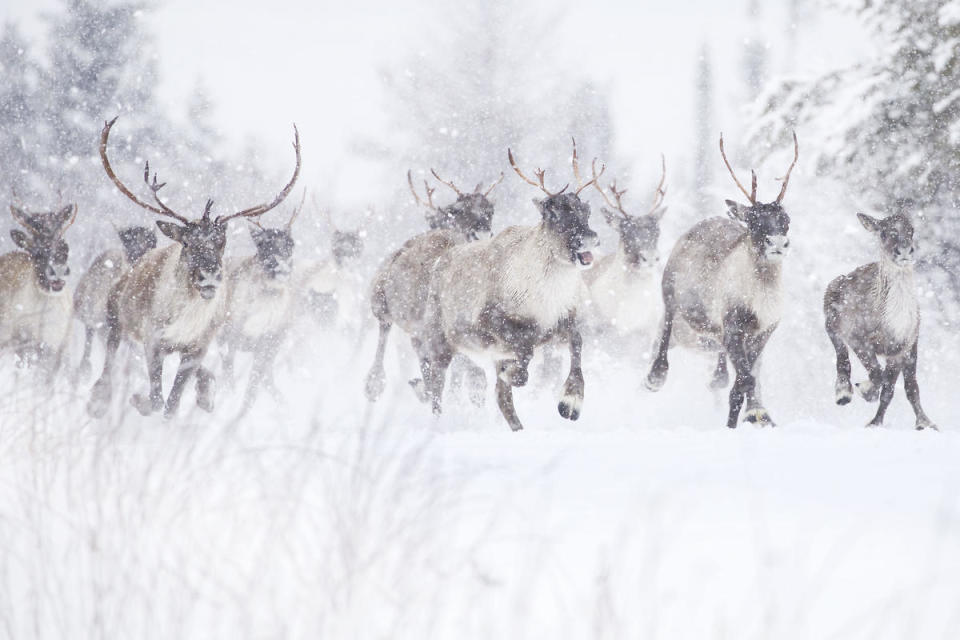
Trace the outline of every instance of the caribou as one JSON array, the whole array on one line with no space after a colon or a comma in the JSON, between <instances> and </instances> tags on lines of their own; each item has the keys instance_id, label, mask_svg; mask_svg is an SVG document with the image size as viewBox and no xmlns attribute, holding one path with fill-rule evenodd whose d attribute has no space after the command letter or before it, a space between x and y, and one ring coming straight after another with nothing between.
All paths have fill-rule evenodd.
<instances>
[{"instance_id":1,"label":"caribou","mask_svg":"<svg viewBox=\"0 0 960 640\"><path fill-rule=\"evenodd\" d=\"M440 256L432 269L425 319L427 328L417 346L425 390L435 414L440 414L445 373L455 353L492 356L495 362L497 403L511 430L523 429L513 403L513 387L527 384L528 366L536 348L556 340L566 340L572 361L557 410L563 418L578 420L583 402L584 383L581 367L582 340L576 313L586 296L582 270L591 267L598 236L589 226L590 205L580 198L580 193L596 180L581 183L576 153L573 157L573 169L578 185L576 191L566 192L568 185L556 191L549 191L544 183L545 170L536 170L537 181L527 177L517 165L509 148L507 160L520 178L541 190L547 197L534 201L542 219L539 225L509 227L490 239L454 245Z\"/></svg>"},{"instance_id":2,"label":"caribou","mask_svg":"<svg viewBox=\"0 0 960 640\"><path fill-rule=\"evenodd\" d=\"M593 314L608 332L621 337L640 335L650 343L657 331L661 313L659 289L657 278L660 259L658 248L661 220L666 210L662 205L665 195L664 183L666 176L665 159L661 156L662 173L650 209L643 215L633 215L626 211L622 199L627 190L618 190L615 180L609 185L610 195L594 180L593 184L607 205L601 209L605 222L616 231L619 241L615 252L597 260L596 266L584 274L588 286Z\"/></svg>"},{"instance_id":3,"label":"caribou","mask_svg":"<svg viewBox=\"0 0 960 640\"><path fill-rule=\"evenodd\" d=\"M824 298L825 328L836 353L836 404L843 405L850 403L853 393L850 380L851 368L848 345L860 360L868 374L868 380L856 385L857 393L868 402L880 401L877 412L867 426L881 426L898 378L902 372L905 392L915 414L917 430L936 427L925 414L920 402L917 374L918 343L920 316L913 269L915 252L914 227L906 213L897 213L883 219L877 219L863 213L857 213L858 218L864 228L877 239L880 249L880 259L834 279L827 287ZM885 358L885 368L880 368L879 357Z\"/></svg>"},{"instance_id":4,"label":"caribou","mask_svg":"<svg viewBox=\"0 0 960 640\"><path fill-rule=\"evenodd\" d=\"M257 251L254 255L228 265L227 286L227 316L221 338L227 349L223 361L225 375L232 381L234 359L237 351L253 353L253 364L244 400L244 411L253 404L262 383L275 392L273 373L274 359L286 336L293 320L295 299L292 282L294 243L290 228L303 206L303 199L294 210L288 222L280 228L266 228L258 224L250 224L250 233Z\"/></svg>"},{"instance_id":5,"label":"caribou","mask_svg":"<svg viewBox=\"0 0 960 640\"><path fill-rule=\"evenodd\" d=\"M781 189L775 201L764 203L757 201L757 175L752 171L752 187L750 193L742 186L726 157L722 134L720 138L720 154L735 184L748 199L749 205L726 199L729 219L715 217L697 223L677 241L667 261L662 278L663 320L656 356L646 379L646 386L655 392L663 386L668 372L668 349L675 343L720 353L714 383L726 386L725 358L729 357L737 373L729 394L728 427L735 428L746 397L745 421L762 425L774 425L768 411L763 407L754 372L767 341L779 323L782 293L781 266L790 244L788 237L790 218L782 204L799 152L798 141L794 133L794 158L782 180Z\"/></svg>"},{"instance_id":6,"label":"caribou","mask_svg":"<svg viewBox=\"0 0 960 640\"><path fill-rule=\"evenodd\" d=\"M146 252L157 247L157 235L150 227L132 226L116 230L123 249L108 249L96 257L78 283L73 298L74 312L77 319L83 324L85 332L84 347L77 373L77 378L86 378L91 373L91 353L95 337L99 335L105 339L107 330L107 300L112 287Z\"/></svg>"},{"instance_id":7,"label":"caribou","mask_svg":"<svg viewBox=\"0 0 960 640\"><path fill-rule=\"evenodd\" d=\"M9 235L20 250L0 255L0 348L14 351L21 365L35 364L52 380L61 364L69 338L72 317L71 302L67 278L71 272L68 265L69 247L63 236L77 216L77 204L71 204L50 212L28 212L14 205L10 207L14 220L26 230L12 229Z\"/></svg>"},{"instance_id":8,"label":"caribou","mask_svg":"<svg viewBox=\"0 0 960 640\"><path fill-rule=\"evenodd\" d=\"M427 220L432 230L412 237L381 264L372 281L370 297L371 310L379 325L379 336L375 359L367 378L365 389L368 400L375 402L385 387L384 355L390 330L395 323L409 335L415 350L419 350L424 338L423 320L432 266L441 255L455 245L491 236L494 207L487 197L503 179L503 174L484 191L479 184L473 192L463 192L454 183L442 179L435 170L430 169L435 178L452 189L458 198L449 205L442 207L434 205L432 198L434 190L425 179L426 202L419 197L413 184L411 170L407 174L408 182L415 201L429 211ZM426 399L421 380L413 380L412 384L422 400Z\"/></svg>"},{"instance_id":9,"label":"caribou","mask_svg":"<svg viewBox=\"0 0 960 640\"><path fill-rule=\"evenodd\" d=\"M115 119L105 123L101 133L99 153L106 174L123 195L142 208L175 221L156 220L159 231L175 242L166 247L149 251L112 288L107 305L108 338L103 372L93 388L87 411L93 418L105 415L111 399L114 362L121 339L125 337L144 346L150 387L149 395L135 394L130 403L144 416L162 409L168 418L176 414L184 387L191 375L196 375L197 406L207 411L213 410L213 374L201 364L212 337L223 321L226 305L226 296L221 286L223 275L223 258L228 221L238 218L257 218L280 204L295 186L301 166L299 135L294 125L294 147L296 163L292 178L271 202L253 206L234 213L212 217L213 200L208 200L200 218L194 221L174 211L161 200L159 192L166 183L158 183L156 174L149 180L149 162L144 167L144 180L156 204L141 201L116 175L107 157L107 144ZM162 389L162 372L165 355L180 354L180 363L168 396L164 401Z\"/></svg>"}]
</instances>

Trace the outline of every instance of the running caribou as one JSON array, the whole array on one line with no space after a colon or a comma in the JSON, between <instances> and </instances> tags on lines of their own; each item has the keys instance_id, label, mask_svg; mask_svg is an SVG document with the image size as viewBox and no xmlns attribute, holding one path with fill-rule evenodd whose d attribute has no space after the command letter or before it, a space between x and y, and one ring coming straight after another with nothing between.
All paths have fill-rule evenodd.
<instances>
[{"instance_id":1,"label":"running caribou","mask_svg":"<svg viewBox=\"0 0 960 640\"><path fill-rule=\"evenodd\" d=\"M0 349L14 351L22 365L36 363L51 379L60 366L68 340L72 317L71 298L66 280L70 273L68 264L69 248L63 236L77 216L77 205L71 204L50 212L28 212L16 206L10 207L14 220L25 229L11 229L11 237L19 250L0 255Z\"/></svg>"},{"instance_id":2,"label":"running caribou","mask_svg":"<svg viewBox=\"0 0 960 640\"><path fill-rule=\"evenodd\" d=\"M620 336L640 334L649 341L643 346L648 347L657 331L661 313L659 286L657 279L660 258L658 247L661 219L667 209L662 206L665 195L664 183L666 176L665 159L661 156L662 173L650 209L643 215L631 215L624 207L622 199L627 190L617 190L616 180L611 183L609 196L596 180L592 183L608 207L600 207L605 220L618 234L619 242L616 251L598 260L596 266L584 275L589 288L592 309L603 325Z\"/></svg>"},{"instance_id":3,"label":"running caribou","mask_svg":"<svg viewBox=\"0 0 960 640\"><path fill-rule=\"evenodd\" d=\"M427 220L432 229L410 239L382 263L373 279L370 297L371 310L379 325L379 340L374 362L368 375L365 390L368 399L373 402L381 395L385 385L383 361L390 330L395 323L410 336L414 349L419 351L424 329L423 322L432 266L441 255L455 245L491 236L494 207L488 198L489 194L503 180L503 174L483 192L481 184L471 193L461 191L453 182L445 181L431 168L435 178L452 189L458 198L448 206L438 207L433 204L432 195L435 190L424 180L427 201L421 200L414 187L411 172L407 172L408 184L416 202L428 210ZM421 381L414 380L414 388L420 391Z\"/></svg>"},{"instance_id":4,"label":"running caribou","mask_svg":"<svg viewBox=\"0 0 960 640\"><path fill-rule=\"evenodd\" d=\"M825 325L827 333L836 351L837 380L835 388L837 405L845 405L851 401L853 391L850 380L851 367L848 346L853 350L867 371L869 380L856 384L857 393L870 403L879 400L877 413L867 426L881 426L898 378L902 372L905 392L916 416L915 429L937 428L926 415L921 406L917 378L917 363L920 316L913 269L915 249L914 226L906 214L898 213L883 219L877 219L863 213L857 213L860 223L879 241L880 259L834 279L827 287L824 298ZM880 367L878 357L885 358L885 368Z\"/></svg>"},{"instance_id":5,"label":"running caribou","mask_svg":"<svg viewBox=\"0 0 960 640\"><path fill-rule=\"evenodd\" d=\"M589 227L590 206L580 199L580 193L594 182L581 183L576 153L573 157L573 169L578 185L575 192L567 192L567 186L552 192L544 184L545 171L536 170L537 181L528 178L515 163L512 151L508 149L508 161L521 179L545 192L545 199L533 200L541 215L541 224L527 227L511 226L490 239L457 245L444 252L433 267L425 316L426 328L418 349L425 391L435 413L440 413L445 373L455 353L478 354L495 358L497 404L512 431L523 429L513 404L513 387L527 384L528 366L536 348L561 338L570 345L571 366L558 407L561 416L575 421L581 413L584 385L581 367L582 342L576 313L586 294L581 270L593 265L592 249L598 245L596 233Z\"/></svg>"},{"instance_id":6,"label":"running caribou","mask_svg":"<svg viewBox=\"0 0 960 640\"><path fill-rule=\"evenodd\" d=\"M200 218L194 221L174 211L161 200L159 192L165 183L158 183L156 174L149 180L149 163L144 167L144 180L156 204L141 201L116 175L108 160L106 144L115 119L105 123L101 135L99 153L105 172L121 193L142 208L177 221L156 220L159 231L175 242L167 247L151 250L118 281L111 291L107 306L108 339L103 373L94 386L87 410L92 417L102 417L109 407L115 358L121 339L125 337L142 345L145 351L150 387L149 395L136 394L130 399L133 406L144 416L164 408L165 416L175 415L186 381L196 373L197 405L210 412L213 407L213 374L201 364L215 331L223 323L226 295L221 286L227 223L234 218L256 218L280 204L293 188L300 171L301 162L299 136L294 125L294 147L296 163L292 178L273 200L231 214L211 217L213 201L209 199ZM177 352L181 359L170 393L165 402L162 391L162 372L164 356Z\"/></svg>"},{"instance_id":7,"label":"running caribou","mask_svg":"<svg viewBox=\"0 0 960 640\"><path fill-rule=\"evenodd\" d=\"M95 336L100 335L105 339L107 332L107 301L112 288L124 273L130 269L148 251L158 246L156 234L150 227L133 226L116 230L123 249L108 249L95 258L80 280L74 293L73 302L75 315L84 326L85 332L84 348L77 372L77 378L86 378L91 372L91 352Z\"/></svg>"},{"instance_id":8,"label":"running caribou","mask_svg":"<svg viewBox=\"0 0 960 640\"><path fill-rule=\"evenodd\" d=\"M757 363L768 340L779 323L782 293L781 263L789 248L788 234L790 219L782 204L799 151L797 137L793 134L794 158L782 180L781 189L775 201L764 203L757 201L757 175L752 171L752 188L748 193L736 176L725 154L722 134L720 138L721 156L736 185L748 199L748 205L726 199L729 219L715 217L699 222L678 240L667 261L662 279L664 314L656 356L646 380L647 388L656 391L662 387L668 372L668 349L676 343L720 353L714 382L726 384L725 355L730 358L737 374L729 395L728 427L735 428L745 398L746 404L745 421L761 424L774 424L763 406L755 376Z\"/></svg>"}]
</instances>

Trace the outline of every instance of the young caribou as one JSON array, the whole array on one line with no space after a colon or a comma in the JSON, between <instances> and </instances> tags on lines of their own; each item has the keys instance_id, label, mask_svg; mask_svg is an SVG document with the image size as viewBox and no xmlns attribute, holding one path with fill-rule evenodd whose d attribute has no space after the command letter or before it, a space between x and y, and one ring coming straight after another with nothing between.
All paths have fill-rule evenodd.
<instances>
[{"instance_id":1,"label":"young caribou","mask_svg":"<svg viewBox=\"0 0 960 640\"><path fill-rule=\"evenodd\" d=\"M304 205L302 201L282 228L267 228L257 225L250 225L250 231L257 253L229 266L227 278L227 317L221 339L228 348L223 360L225 375L232 380L235 351L251 352L254 360L244 400L244 411L253 404L262 382L273 390L273 365L276 354L285 339L294 317L294 295L291 279L293 268L294 241L291 234L291 226Z\"/></svg>"},{"instance_id":2,"label":"young caribou","mask_svg":"<svg viewBox=\"0 0 960 640\"><path fill-rule=\"evenodd\" d=\"M0 255L0 349L14 351L22 364L35 361L50 379L59 368L68 340L72 315L71 300L66 279L70 272L68 264L69 248L62 236L76 218L77 206L73 203L54 212L30 213L11 205L12 216L27 232L14 228L10 233L14 242L21 250Z\"/></svg>"},{"instance_id":3,"label":"young caribou","mask_svg":"<svg viewBox=\"0 0 960 640\"><path fill-rule=\"evenodd\" d=\"M79 282L74 293L73 301L75 316L83 323L85 330L84 349L78 369L78 378L85 378L90 374L91 366L90 358L95 335L99 334L105 339L107 331L107 300L111 289L125 272L129 270L146 252L158 246L156 234L150 227L134 226L117 230L123 250L110 249L97 256Z\"/></svg>"},{"instance_id":4,"label":"young caribou","mask_svg":"<svg viewBox=\"0 0 960 640\"><path fill-rule=\"evenodd\" d=\"M648 388L655 391L661 389L668 371L667 351L672 344L678 343L720 353L717 374L725 378L724 354L728 355L737 373L729 397L728 427L735 428L745 397L747 402L745 421L773 425L768 412L762 405L755 377L755 368L767 341L779 323L781 298L781 264L790 244L787 236L790 219L782 204L790 176L798 158L798 142L794 133L794 158L783 179L781 190L775 201L768 203L757 202L757 174L752 171L752 190L748 193L737 178L725 155L722 134L720 138L720 152L732 178L750 202L749 206L727 199L729 220L717 217L699 222L678 240L668 259L662 279L664 314L657 352L646 381Z\"/></svg>"},{"instance_id":5,"label":"young caribou","mask_svg":"<svg viewBox=\"0 0 960 640\"><path fill-rule=\"evenodd\" d=\"M386 384L383 363L387 340L392 326L396 324L410 336L415 350L419 350L419 346L423 340L423 322L432 266L443 253L455 245L491 236L492 220L494 208L487 196L503 180L503 174L483 193L479 184L473 193L463 193L451 182L444 181L431 169L434 176L457 193L457 201L444 207L436 207L432 201L433 189L424 181L428 201L422 201L414 188L410 170L407 175L411 192L418 203L430 212L427 218L432 230L413 237L383 262L374 277L370 296L371 310L379 325L379 340L374 362L368 375L365 390L368 399L373 402L380 396ZM420 381L412 381L416 389Z\"/></svg>"},{"instance_id":6,"label":"young caribou","mask_svg":"<svg viewBox=\"0 0 960 640\"><path fill-rule=\"evenodd\" d=\"M848 404L852 397L850 358L847 345L852 349L868 372L869 380L856 385L858 393L869 402L880 400L876 414L867 426L881 426L898 378L902 371L905 391L916 416L915 429L936 428L921 408L917 378L917 348L920 320L913 270L915 248L913 224L905 214L899 213L880 220L858 212L860 223L880 242L880 260L860 267L848 274L837 277L827 287L824 298L825 327L837 355L836 403L842 405ZM887 365L882 370L877 357L884 357Z\"/></svg>"},{"instance_id":7,"label":"young caribou","mask_svg":"<svg viewBox=\"0 0 960 640\"><path fill-rule=\"evenodd\" d=\"M575 421L581 413L584 385L581 367L582 342L576 313L586 294L581 270L593 265L592 249L598 245L596 233L589 227L589 205L578 195L594 181L581 183L575 154L572 167L579 186L575 192L565 193L567 187L551 193L544 184L544 170L536 170L537 182L523 175L508 148L508 161L521 179L545 192L546 198L533 201L541 213L541 224L532 227L509 227L491 239L456 245L442 254L432 270L426 314L426 330L418 348L425 391L436 414L440 413L445 373L455 352L489 355L495 359L497 406L513 431L523 429L514 407L512 387L527 384L528 366L536 348L560 338L567 341L571 356L571 366L558 407L561 416Z\"/></svg>"},{"instance_id":8,"label":"young caribou","mask_svg":"<svg viewBox=\"0 0 960 640\"><path fill-rule=\"evenodd\" d=\"M631 215L624 209L622 198L627 190L617 190L615 180L610 186L612 199L597 182L592 183L610 209L601 206L601 211L607 224L617 232L619 239L617 251L598 260L596 266L583 275L589 288L593 314L607 327L619 336L642 335L647 349L657 331L661 313L657 277L660 258L658 248L661 219L666 210L662 205L665 194L665 161L662 156L662 173L651 208L645 215Z\"/></svg>"},{"instance_id":9,"label":"young caribou","mask_svg":"<svg viewBox=\"0 0 960 640\"><path fill-rule=\"evenodd\" d=\"M160 199L159 192L165 183L157 183L156 175L149 182L149 163L144 168L144 179L156 204L152 205L141 200L115 175L107 156L107 142L115 117L102 130L99 151L105 172L121 192L139 206L156 214L172 218L181 224L160 220L155 221L161 232L175 242L170 246L150 251L120 279L110 292L107 308L108 338L103 373L93 388L87 410L92 417L101 417L107 412L112 392L112 377L116 353L123 336L141 344L145 351L150 387L149 395L136 394L130 399L133 406L144 416L163 408L166 417L175 415L185 385L191 375L196 372L197 405L209 412L213 407L213 375L202 366L202 361L213 335L223 321L226 295L221 286L227 223L233 218L256 218L280 204L293 188L299 174L301 163L299 137L295 127L294 145L296 164L292 178L272 202L251 207L229 215L211 217L212 200L208 200L201 218L193 221L175 212ZM182 358L166 403L162 391L162 372L164 356L178 352Z\"/></svg>"}]
</instances>

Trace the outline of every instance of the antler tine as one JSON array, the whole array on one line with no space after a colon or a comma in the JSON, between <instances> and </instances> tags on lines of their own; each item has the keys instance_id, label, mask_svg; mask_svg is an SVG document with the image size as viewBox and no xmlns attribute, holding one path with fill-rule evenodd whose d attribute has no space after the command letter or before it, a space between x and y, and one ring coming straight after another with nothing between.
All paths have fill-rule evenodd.
<instances>
[{"instance_id":1,"label":"antler tine","mask_svg":"<svg viewBox=\"0 0 960 640\"><path fill-rule=\"evenodd\" d=\"M544 181L545 170L538 168L534 172L540 182L535 182L524 175L517 165L512 155L512 151L508 148L508 158L511 165L517 174L526 182L541 189L548 196L558 195L567 189L569 183L557 192L551 192L546 189Z\"/></svg>"},{"instance_id":2,"label":"antler tine","mask_svg":"<svg viewBox=\"0 0 960 640\"><path fill-rule=\"evenodd\" d=\"M73 206L73 214L69 221L64 225L61 228L57 235L57 238L62 238L68 228L73 224L76 219L78 212L78 207L75 203Z\"/></svg>"},{"instance_id":3,"label":"antler tine","mask_svg":"<svg viewBox=\"0 0 960 640\"><path fill-rule=\"evenodd\" d=\"M108 176L121 193L141 207L158 214L171 217L185 224L189 222L188 219L168 209L167 210L153 206L140 200L133 192L122 183L113 170L109 162L107 154L107 144L109 135L112 127L119 116L118 116L109 121L106 121L101 133L99 152L104 169Z\"/></svg>"},{"instance_id":4,"label":"antler tine","mask_svg":"<svg viewBox=\"0 0 960 640\"><path fill-rule=\"evenodd\" d=\"M720 139L720 143L719 143L721 154L728 171L738 187L749 200L751 204L756 204L756 195L755 176L754 181L753 195L749 194L737 178L725 154L723 137L721 132Z\"/></svg>"},{"instance_id":5,"label":"antler tine","mask_svg":"<svg viewBox=\"0 0 960 640\"><path fill-rule=\"evenodd\" d=\"M605 166L604 164L599 175L595 175L592 179L584 184L580 185L578 189L575 191L575 195L580 195L578 194L592 184L597 184L597 180L600 176L605 170ZM597 158L594 158L591 165L593 167L595 164ZM578 182L579 180L579 176L577 176Z\"/></svg>"},{"instance_id":6,"label":"antler tine","mask_svg":"<svg viewBox=\"0 0 960 640\"><path fill-rule=\"evenodd\" d=\"M451 182L449 182L441 178L432 167L430 170L434 177L439 181L444 184L448 186L455 191L458 196L463 196L463 193Z\"/></svg>"},{"instance_id":7,"label":"antler tine","mask_svg":"<svg viewBox=\"0 0 960 640\"><path fill-rule=\"evenodd\" d=\"M144 171L144 182L153 194L154 200L166 215L175 217L179 216L164 203L161 200L159 196L159 190L167 184L166 182L158 184L156 172L154 172L152 184L150 181L149 176L150 170L148 161L146 161Z\"/></svg>"},{"instance_id":8,"label":"antler tine","mask_svg":"<svg viewBox=\"0 0 960 640\"><path fill-rule=\"evenodd\" d=\"M425 207L436 210L436 208L432 202L432 194L434 190L429 187L428 183L424 179L425 190L426 188L428 202L423 202L416 192L415 188L412 181L412 170L408 170L407 177L410 190L417 203Z\"/></svg>"},{"instance_id":9,"label":"antler tine","mask_svg":"<svg viewBox=\"0 0 960 640\"><path fill-rule=\"evenodd\" d=\"M797 161L799 152L797 136L794 130L793 136L795 151L794 158L786 174L782 180L782 188L775 202L779 204L785 195L790 175Z\"/></svg>"},{"instance_id":10,"label":"antler tine","mask_svg":"<svg viewBox=\"0 0 960 640\"><path fill-rule=\"evenodd\" d=\"M306 197L306 188L304 188L300 203L298 205L293 211L290 218L285 226L287 230L291 229L293 223L300 213L304 205Z\"/></svg>"},{"instance_id":11,"label":"antler tine","mask_svg":"<svg viewBox=\"0 0 960 640\"><path fill-rule=\"evenodd\" d=\"M579 170L577 148L575 138L571 136L573 150L572 153L572 165L574 176L577 182L578 189L576 193L578 193L584 186L581 179Z\"/></svg>"},{"instance_id":12,"label":"antler tine","mask_svg":"<svg viewBox=\"0 0 960 640\"><path fill-rule=\"evenodd\" d=\"M301 149L298 129L295 124L293 126L295 134L293 145L296 157L296 163L294 172L290 180L279 194L269 203L262 204L225 216L217 216L216 223L220 224L224 223L233 218L240 217L253 217L261 215L274 208L284 201L293 188L299 176L301 165Z\"/></svg>"},{"instance_id":13,"label":"antler tine","mask_svg":"<svg viewBox=\"0 0 960 640\"><path fill-rule=\"evenodd\" d=\"M653 203L650 209L649 213L653 213L658 208L662 205L666 192L664 185L666 175L665 156L661 153L662 174L661 179L656 189Z\"/></svg>"},{"instance_id":14,"label":"antler tine","mask_svg":"<svg viewBox=\"0 0 960 640\"><path fill-rule=\"evenodd\" d=\"M501 182L503 181L505 175L502 171L498 179L492 183L492 184L483 194L484 197L488 196L491 191Z\"/></svg>"}]
</instances>

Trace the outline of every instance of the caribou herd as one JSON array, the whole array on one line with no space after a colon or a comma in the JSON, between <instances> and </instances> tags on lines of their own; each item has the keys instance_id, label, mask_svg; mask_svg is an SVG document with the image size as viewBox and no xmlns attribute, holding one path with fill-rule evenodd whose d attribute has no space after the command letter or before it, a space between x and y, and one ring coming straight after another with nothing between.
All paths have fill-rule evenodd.
<instances>
[{"instance_id":1,"label":"caribou herd","mask_svg":"<svg viewBox=\"0 0 960 640\"><path fill-rule=\"evenodd\" d=\"M600 184L607 166L593 159L589 177L582 174L575 140L571 156L571 181L537 171L524 172L509 148L505 158L516 175L538 193L528 224L494 231L495 191L505 173L469 192L430 169L431 176L457 196L449 205L434 205L435 188L425 179L422 198L409 171L406 177L415 202L423 208L428 228L386 255L368 286L368 307L380 333L364 389L368 402L376 402L388 384L383 360L393 326L406 333L419 364L419 377L409 381L414 394L437 415L443 410L444 389L466 385L475 404L484 402L489 364L498 408L511 430L523 429L514 404L514 388L527 385L537 349L567 347L570 366L556 407L563 419L578 420L584 405L583 332L587 326L612 340L637 335L649 346L647 354L624 350L646 388L657 392L666 382L670 348L679 345L711 354L716 360L710 387L729 390L726 426L775 424L760 397L759 366L765 346L779 325L784 298L782 268L790 247L790 217L784 205L789 179L799 157L799 141L793 135L793 156L774 201L759 201L755 171L748 192L729 163L721 134L719 155L746 201L726 200L726 216L704 217L679 237L662 267L658 247L665 200L666 160L650 208L638 212L615 182ZM175 416L187 384L194 382L197 407L212 412L215 400L214 371L232 381L237 352L253 356L242 408L249 409L262 387L273 390L274 361L296 317L307 316L322 324L350 312L344 288L363 249L363 234L333 227L333 260L298 268L292 227L307 193L285 223L269 224L263 215L279 206L295 188L301 168L300 136L295 126L293 175L272 200L233 212L218 212L212 199L193 217L173 211L160 196L164 183L145 165L140 195L120 179L109 161L108 145L115 118L102 128L98 152L106 175L122 196L158 217L153 225L117 228L118 247L98 255L72 287L67 234L79 211L74 203L46 212L29 212L18 202L11 206L15 250L0 256L0 344L23 367L33 367L49 381L63 371L80 389L92 372L91 355L98 338L104 350L103 369L87 395L87 414L100 419L114 406L118 349L124 341L141 351L150 389L128 399L141 415ZM836 404L846 405L856 394L879 407L869 426L881 426L900 374L919 429L936 428L921 408L917 375L919 309L914 276L915 232L908 214L900 212L881 220L859 212L858 219L879 244L880 259L834 279L824 293L825 330L836 351ZM246 221L256 252L247 258L224 259L230 220ZM602 218L619 239L615 250L600 258L587 195L600 195ZM85 329L83 352L77 367L70 367L67 347L75 320ZM168 395L163 392L163 362L171 353L180 357ZM850 348L864 366L868 380L851 383ZM170 241L160 246L156 229Z\"/></svg>"}]
</instances>

